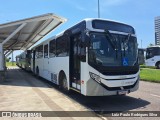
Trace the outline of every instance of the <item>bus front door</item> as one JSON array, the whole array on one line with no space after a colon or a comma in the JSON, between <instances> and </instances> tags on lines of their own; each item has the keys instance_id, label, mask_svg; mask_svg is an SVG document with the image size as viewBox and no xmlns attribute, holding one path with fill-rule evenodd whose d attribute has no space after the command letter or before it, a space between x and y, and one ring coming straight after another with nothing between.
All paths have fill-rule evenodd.
<instances>
[{"instance_id":1,"label":"bus front door","mask_svg":"<svg viewBox=\"0 0 160 120\"><path fill-rule=\"evenodd\" d=\"M79 57L80 53L80 44L79 35L74 35L76 36L72 36L71 39L71 43L70 47L71 45L70 58L70 69L71 87L76 89L79 90L80 90L81 86L80 88L80 55Z\"/></svg>"}]
</instances>

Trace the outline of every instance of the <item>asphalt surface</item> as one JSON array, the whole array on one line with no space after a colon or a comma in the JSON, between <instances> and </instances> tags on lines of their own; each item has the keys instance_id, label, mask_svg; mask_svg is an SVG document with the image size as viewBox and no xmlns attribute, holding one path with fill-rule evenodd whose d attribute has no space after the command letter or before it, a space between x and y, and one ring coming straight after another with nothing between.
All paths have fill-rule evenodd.
<instances>
[{"instance_id":1,"label":"asphalt surface","mask_svg":"<svg viewBox=\"0 0 160 120\"><path fill-rule=\"evenodd\" d=\"M37 78L31 73L29 73L15 67L16 68L9 68L6 81L0 82L0 111L77 111L77 113L68 112L52 113L52 115L55 114L54 119L85 119L83 120L90 119L96 119L120 120L124 119L129 120L137 119L141 120L145 119L148 120L152 119L155 120L159 120L159 117L115 117L117 112L117 111L124 112L135 112L144 114L143 111L149 111L149 113L153 111L159 111L160 114L160 84L140 81L140 86L138 91L129 94L125 96L116 96L94 97L86 97L75 92L64 93L55 85L41 78ZM112 117L108 116L108 112L112 112ZM91 117L79 117L84 115L85 114ZM58 114L63 115L68 117L59 117ZM52 119L52 117L48 117L44 119ZM84 113L78 111L88 111ZM36 119L43 119L41 118L33 118ZM16 118L9 118L12 119L18 119Z\"/></svg>"}]
</instances>

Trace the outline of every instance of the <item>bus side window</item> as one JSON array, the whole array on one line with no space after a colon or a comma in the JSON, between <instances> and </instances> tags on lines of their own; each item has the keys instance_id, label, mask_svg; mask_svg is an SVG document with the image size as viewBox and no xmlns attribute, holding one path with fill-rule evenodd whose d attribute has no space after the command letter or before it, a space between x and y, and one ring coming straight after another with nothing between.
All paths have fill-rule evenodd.
<instances>
[{"instance_id":1,"label":"bus side window","mask_svg":"<svg viewBox=\"0 0 160 120\"><path fill-rule=\"evenodd\" d=\"M37 47L36 50L36 58L42 58L43 56L43 45L41 45Z\"/></svg>"},{"instance_id":2,"label":"bus side window","mask_svg":"<svg viewBox=\"0 0 160 120\"><path fill-rule=\"evenodd\" d=\"M56 53L56 42L57 41L54 40L50 41L49 46L49 57L55 57Z\"/></svg>"},{"instance_id":3,"label":"bus side window","mask_svg":"<svg viewBox=\"0 0 160 120\"><path fill-rule=\"evenodd\" d=\"M48 44L46 45L44 45L44 58L48 58Z\"/></svg>"},{"instance_id":4,"label":"bus side window","mask_svg":"<svg viewBox=\"0 0 160 120\"><path fill-rule=\"evenodd\" d=\"M40 47L39 45L38 53L38 57L41 58L43 57L43 45L41 45Z\"/></svg>"},{"instance_id":5,"label":"bus side window","mask_svg":"<svg viewBox=\"0 0 160 120\"><path fill-rule=\"evenodd\" d=\"M35 58L38 58L38 46L35 50Z\"/></svg>"},{"instance_id":6,"label":"bus side window","mask_svg":"<svg viewBox=\"0 0 160 120\"><path fill-rule=\"evenodd\" d=\"M64 39L66 38L62 36L63 37L59 37L56 41L56 55L59 57L64 57L69 55L69 47L68 40Z\"/></svg>"}]
</instances>

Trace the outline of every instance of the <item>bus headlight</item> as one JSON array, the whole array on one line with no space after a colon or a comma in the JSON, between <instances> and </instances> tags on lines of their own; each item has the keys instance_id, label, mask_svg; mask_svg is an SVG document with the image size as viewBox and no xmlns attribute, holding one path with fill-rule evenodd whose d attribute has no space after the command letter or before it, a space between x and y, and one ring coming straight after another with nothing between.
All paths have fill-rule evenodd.
<instances>
[{"instance_id":1,"label":"bus headlight","mask_svg":"<svg viewBox=\"0 0 160 120\"><path fill-rule=\"evenodd\" d=\"M99 83L101 83L101 79L100 76L90 72L89 71L90 75L91 78Z\"/></svg>"}]
</instances>

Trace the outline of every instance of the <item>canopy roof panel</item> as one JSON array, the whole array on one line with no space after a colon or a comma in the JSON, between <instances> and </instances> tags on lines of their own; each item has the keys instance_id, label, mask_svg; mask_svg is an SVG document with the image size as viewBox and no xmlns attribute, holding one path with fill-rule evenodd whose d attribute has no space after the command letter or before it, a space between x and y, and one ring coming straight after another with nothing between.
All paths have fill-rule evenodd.
<instances>
[{"instance_id":1,"label":"canopy roof panel","mask_svg":"<svg viewBox=\"0 0 160 120\"><path fill-rule=\"evenodd\" d=\"M4 51L19 50L25 50L29 48L53 30L61 24L65 22L67 20L64 18L51 13L43 15L25 19L12 22L3 24L0 24L0 42L3 46Z\"/></svg>"}]
</instances>

